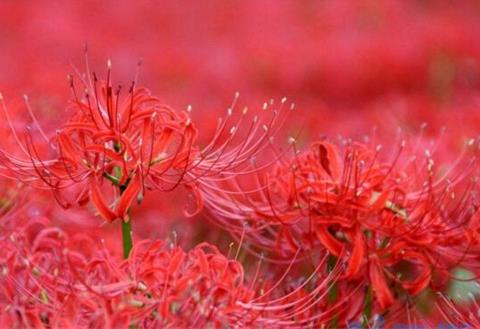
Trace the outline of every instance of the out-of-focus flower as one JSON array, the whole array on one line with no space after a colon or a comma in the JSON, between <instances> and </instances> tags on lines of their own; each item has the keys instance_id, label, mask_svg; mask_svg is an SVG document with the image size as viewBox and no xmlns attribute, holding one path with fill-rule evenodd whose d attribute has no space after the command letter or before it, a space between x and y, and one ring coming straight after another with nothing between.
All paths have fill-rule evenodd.
<instances>
[{"instance_id":1,"label":"out-of-focus flower","mask_svg":"<svg viewBox=\"0 0 480 329\"><path fill-rule=\"evenodd\" d=\"M240 327L263 326L269 325L275 328L331 323L335 320L342 324L349 311L348 298L339 302L329 301L327 297L330 287L339 271L335 268L330 277L318 276L319 269L326 265L325 257L307 279L285 280L290 268L274 283L269 275L259 277L259 265L252 274L246 275L242 266L238 261L226 258L211 244L203 243L186 252L174 244L160 240L139 242L133 249L128 260L121 260L115 251L107 250L101 241L84 234L69 235L57 227L52 227L46 217L28 218L15 214L7 219L0 242L0 280L2 287L0 294L0 325L9 326L99 328L103 327L124 328L135 325L139 328L162 327L181 328L230 325ZM350 297L357 291L351 290Z\"/></svg>"},{"instance_id":2,"label":"out-of-focus flower","mask_svg":"<svg viewBox=\"0 0 480 329\"><path fill-rule=\"evenodd\" d=\"M140 327L163 326L172 327L228 323L235 323L249 312L236 304L241 301L247 302L252 293L244 284L243 269L238 262L226 259L214 246L204 243L188 252L162 241L139 243L132 251L132 255L128 261L121 261L90 236L82 235L70 236L58 228L49 226L47 219L37 217L3 235L1 240L2 252L1 274L2 288L0 296L2 326L26 326L41 327L51 325L55 327L110 327L121 328L136 325Z\"/></svg>"}]
</instances>

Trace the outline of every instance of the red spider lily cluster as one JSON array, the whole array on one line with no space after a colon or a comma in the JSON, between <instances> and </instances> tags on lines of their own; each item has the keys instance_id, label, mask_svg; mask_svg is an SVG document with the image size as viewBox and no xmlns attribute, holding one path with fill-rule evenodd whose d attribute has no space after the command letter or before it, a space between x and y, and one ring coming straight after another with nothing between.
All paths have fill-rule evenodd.
<instances>
[{"instance_id":1,"label":"red spider lily cluster","mask_svg":"<svg viewBox=\"0 0 480 329\"><path fill-rule=\"evenodd\" d=\"M101 5L89 1L57 3L8 0L0 4L4 28L0 36L0 118L0 328L397 328L480 327L480 204L479 200L480 106L480 7L473 1L458 3L419 1L277 2L246 1L236 4L212 3L183 5L171 0L154 9L149 1L108 1ZM75 63L83 40L88 42L81 64Z\"/></svg>"}]
</instances>

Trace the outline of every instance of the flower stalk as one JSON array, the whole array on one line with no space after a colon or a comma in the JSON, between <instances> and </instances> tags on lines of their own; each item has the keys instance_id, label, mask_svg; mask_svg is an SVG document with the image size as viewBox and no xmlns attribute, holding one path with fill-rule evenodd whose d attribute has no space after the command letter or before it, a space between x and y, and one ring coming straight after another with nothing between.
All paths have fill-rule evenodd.
<instances>
[{"instance_id":1,"label":"flower stalk","mask_svg":"<svg viewBox=\"0 0 480 329\"><path fill-rule=\"evenodd\" d=\"M131 217L130 208L128 208L127 213L128 214L126 218L122 218L121 221L122 238L123 254L124 259L128 259L131 250L133 246L132 233ZM128 186L129 180L127 180L126 184L122 185L117 185L119 186L120 196L125 192ZM119 181L121 178L121 171L119 167L116 167L115 170L116 177Z\"/></svg>"},{"instance_id":2,"label":"flower stalk","mask_svg":"<svg viewBox=\"0 0 480 329\"><path fill-rule=\"evenodd\" d=\"M132 235L132 231L131 220L129 219L128 221L122 220L121 223L122 231L123 251L123 255L124 259L128 259L131 250L133 246Z\"/></svg>"}]
</instances>

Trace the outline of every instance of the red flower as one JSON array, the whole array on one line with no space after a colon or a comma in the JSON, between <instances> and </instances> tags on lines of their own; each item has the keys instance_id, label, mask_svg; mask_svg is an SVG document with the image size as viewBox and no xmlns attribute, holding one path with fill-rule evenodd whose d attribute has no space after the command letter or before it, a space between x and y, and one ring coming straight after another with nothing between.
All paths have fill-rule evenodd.
<instances>
[{"instance_id":1,"label":"red flower","mask_svg":"<svg viewBox=\"0 0 480 329\"><path fill-rule=\"evenodd\" d=\"M177 112L164 105L145 88L137 88L134 82L126 94L122 95L120 87L114 89L110 76L110 65L107 80L103 82L98 81L95 75L82 77L80 82L83 93L79 94L72 78L70 79L74 97L68 109L74 114L56 133L49 144L54 153L45 161L39 151L39 143L33 139L31 133L27 132L24 145L20 145L26 159L2 151L3 161L8 170L19 179L37 186L50 188L63 206L69 206L70 202L64 195L63 189L73 186L78 190L75 201L80 204L89 199L107 222L119 218L127 219L127 211L135 198L141 199L146 185L160 185L162 181L180 181L193 157L196 132L186 112ZM124 191L114 206L110 205L102 189L105 178Z\"/></svg>"},{"instance_id":2,"label":"red flower","mask_svg":"<svg viewBox=\"0 0 480 329\"><path fill-rule=\"evenodd\" d=\"M196 141L197 132L187 111L178 112L163 104L146 89L132 84L127 93L122 93L122 87L113 87L109 62L106 81L98 81L96 75L79 76L79 88L73 77L69 77L73 96L68 109L73 114L56 132L47 145L34 137L29 129L22 140L11 123L12 130L21 150L20 154L1 150L2 174L7 177L17 179L39 188L51 190L59 202L66 208L74 204L83 205L90 200L103 219L110 222L118 218L128 221L128 211L134 200L141 201L146 189L170 191L181 184L192 190L197 200L197 210L201 209L203 202L197 186L201 183L206 191L215 184L208 183L221 173L222 180L233 179L244 171L245 163L263 151L284 120L283 112L274 111L270 117L267 110L272 104L265 104L261 114L255 117L244 133L240 128L246 120L247 108L243 110L237 122L233 121L233 111L238 95L224 120L220 120L217 131L209 144L200 151ZM46 139L46 135L37 123L37 128ZM6 112L6 118L10 122L10 118ZM235 142L241 136L243 140ZM33 119L32 110L28 108ZM63 192L69 187L69 192Z\"/></svg>"},{"instance_id":3,"label":"red flower","mask_svg":"<svg viewBox=\"0 0 480 329\"><path fill-rule=\"evenodd\" d=\"M396 298L393 292L400 290L400 295L416 296L427 288L444 284L450 269L459 264L472 262L475 258L475 251L470 247L466 237L474 238L465 229L476 220L467 209L473 196L455 199L454 191L471 190L467 178L476 169L472 162L467 162L460 173L459 166L448 169L447 174L437 174L433 157L427 150L424 162L405 156L406 146L403 141L393 160L382 162L379 146L372 150L369 146L356 143L347 143L343 158L335 145L325 142L316 142L308 152L296 153L292 160L276 166L272 173L265 176L257 188L240 195L240 190L228 191L236 186L223 185L218 195L207 200L207 204L214 218L226 229L236 235L241 232L255 246L253 250L267 250L281 259L290 258L300 250L307 254L327 253L336 258L344 270L338 282L362 282L373 290L376 301L376 308L383 311L393 304Z\"/></svg>"}]
</instances>

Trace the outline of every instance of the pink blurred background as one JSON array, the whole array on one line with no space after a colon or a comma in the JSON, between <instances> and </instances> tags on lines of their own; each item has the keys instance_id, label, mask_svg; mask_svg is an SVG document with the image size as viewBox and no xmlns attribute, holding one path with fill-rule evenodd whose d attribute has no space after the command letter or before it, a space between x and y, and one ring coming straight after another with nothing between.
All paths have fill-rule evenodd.
<instances>
[{"instance_id":1,"label":"pink blurred background","mask_svg":"<svg viewBox=\"0 0 480 329\"><path fill-rule=\"evenodd\" d=\"M423 121L426 107L436 107L438 112L475 102L479 87L480 31L480 4L476 1L249 1L234 2L214 1L185 2L171 1L13 1L5 0L0 3L0 88L12 98L20 96L27 91L39 105L48 100L63 102L69 95L65 75L72 72L70 62L83 69L83 44L87 42L95 70L103 71L107 57L112 59L117 80L127 84L133 77L138 59L143 58L140 81L173 106L183 108L189 104L204 115L218 116L228 105L235 91L241 91L243 101L253 106L266 99L286 96L297 103L301 113L316 120L309 129L346 134L350 123L343 122L381 107L383 120L405 121L405 111L415 115L407 121Z\"/></svg>"}]
</instances>

